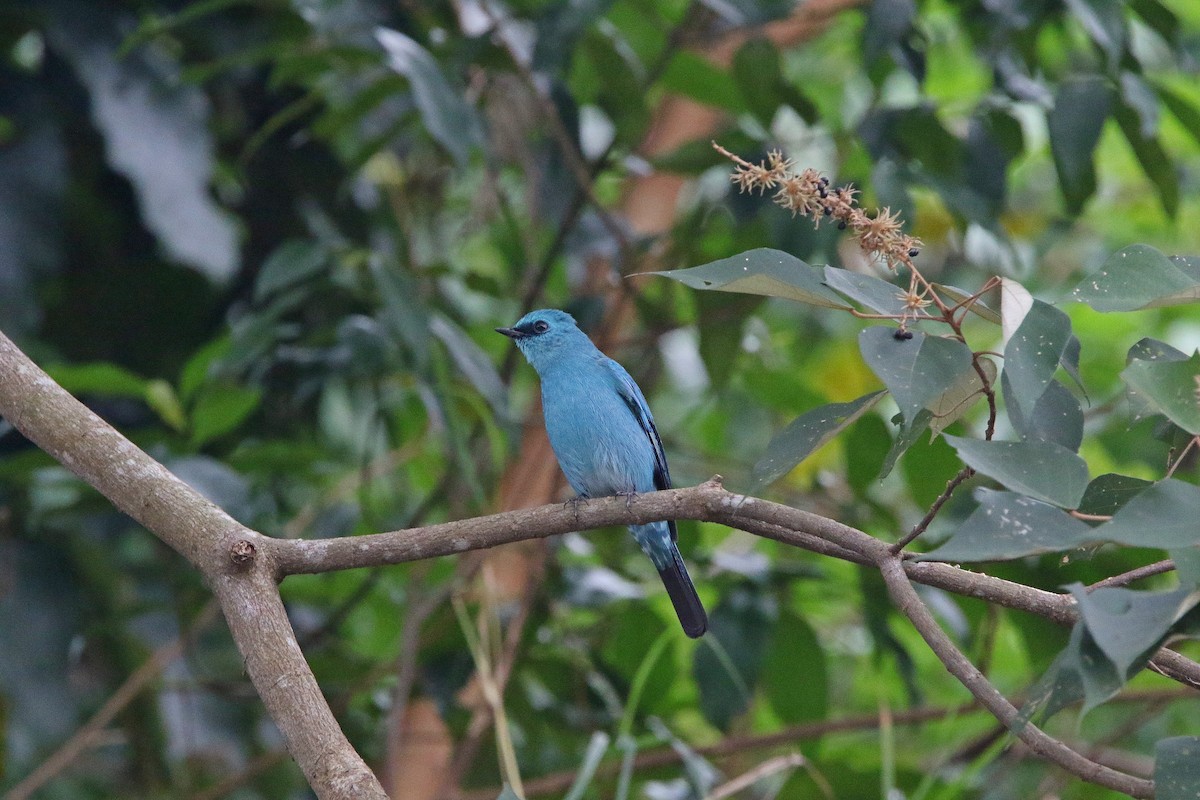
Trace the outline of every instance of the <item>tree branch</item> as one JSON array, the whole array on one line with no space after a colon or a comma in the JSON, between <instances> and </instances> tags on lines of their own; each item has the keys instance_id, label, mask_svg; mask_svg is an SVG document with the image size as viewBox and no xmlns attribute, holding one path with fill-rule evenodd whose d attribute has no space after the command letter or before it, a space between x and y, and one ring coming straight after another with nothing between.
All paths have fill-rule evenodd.
<instances>
[{"instance_id":1,"label":"tree branch","mask_svg":"<svg viewBox=\"0 0 1200 800\"><path fill-rule=\"evenodd\" d=\"M245 660L247 672L310 785L321 799L387 798L374 775L344 737L298 645L278 592L266 537L243 526L174 475L59 386L0 333L0 412L15 428L183 556L204 575L218 599L234 639Z\"/></svg>"},{"instance_id":2,"label":"tree branch","mask_svg":"<svg viewBox=\"0 0 1200 800\"><path fill-rule=\"evenodd\" d=\"M888 543L820 515L724 490L718 476L699 486L640 495L631 505L622 498L601 498L573 506L552 505L380 534L311 541L268 538L243 526L194 491L62 389L0 333L0 415L200 569L217 596L252 681L309 782L320 798L385 798L381 785L344 737L297 643L278 592L277 582L287 575L402 563L591 528L677 519L717 522L804 549L880 568L895 600L947 666L1003 723L1013 728L1018 712L948 640L913 590L911 580L1072 625L1077 617L1074 599L945 564L900 559ZM1153 784L1097 765L1028 724L1017 733L1037 752L1083 778L1139 796L1148 796ZM1200 665L1164 648L1151 661L1151 668L1190 686L1200 686Z\"/></svg>"},{"instance_id":3,"label":"tree branch","mask_svg":"<svg viewBox=\"0 0 1200 800\"><path fill-rule=\"evenodd\" d=\"M955 676L980 703L1036 753L1082 779L1140 798L1154 797L1154 782L1117 771L1088 759L1047 734L1030 722L1021 719L1020 711L1002 695L953 643L940 627L911 584L898 557L883 559L878 565L893 601L912 623L949 672Z\"/></svg>"}]
</instances>

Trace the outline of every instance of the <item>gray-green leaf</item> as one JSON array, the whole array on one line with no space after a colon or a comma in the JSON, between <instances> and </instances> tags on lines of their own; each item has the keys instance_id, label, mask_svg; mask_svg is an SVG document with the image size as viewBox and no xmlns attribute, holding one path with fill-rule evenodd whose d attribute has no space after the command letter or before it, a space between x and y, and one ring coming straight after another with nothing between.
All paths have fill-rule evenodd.
<instances>
[{"instance_id":1,"label":"gray-green leaf","mask_svg":"<svg viewBox=\"0 0 1200 800\"><path fill-rule=\"evenodd\" d=\"M1071 340L1071 322L1064 312L1040 300L1034 300L1028 312L1006 345L1004 353L1004 373L1007 379L1005 386L1013 391L1005 396L1008 403L1018 403L1023 416L1028 416L1050 383Z\"/></svg>"},{"instance_id":2,"label":"gray-green leaf","mask_svg":"<svg viewBox=\"0 0 1200 800\"><path fill-rule=\"evenodd\" d=\"M1082 620L1093 640L1121 674L1127 674L1135 663L1144 662L1152 650L1156 650L1173 625L1200 601L1200 592L1195 587L1187 586L1166 592L1149 592L1118 588L1101 588L1088 592L1084 584L1076 583L1067 587L1075 598Z\"/></svg>"},{"instance_id":3,"label":"gray-green leaf","mask_svg":"<svg viewBox=\"0 0 1200 800\"><path fill-rule=\"evenodd\" d=\"M1052 506L1024 495L980 488L975 492L981 504L959 527L950 539L934 550L919 557L924 560L956 562L974 562L1012 559L1041 553L1062 551L1076 547L1092 531L1087 524Z\"/></svg>"},{"instance_id":4,"label":"gray-green leaf","mask_svg":"<svg viewBox=\"0 0 1200 800\"><path fill-rule=\"evenodd\" d=\"M902 291L900 287L872 275L863 274L826 265L824 269L824 280L826 285L875 313L887 315L899 315L905 312L905 302L899 297Z\"/></svg>"},{"instance_id":5,"label":"gray-green leaf","mask_svg":"<svg viewBox=\"0 0 1200 800\"><path fill-rule=\"evenodd\" d=\"M992 441L948 436L944 438L954 448L965 463L974 469L995 479L1010 489L1063 508L1076 509L1088 485L1087 464L1073 452L1053 442L1036 440L1018 442Z\"/></svg>"},{"instance_id":6,"label":"gray-green leaf","mask_svg":"<svg viewBox=\"0 0 1200 800\"><path fill-rule=\"evenodd\" d=\"M1155 796L1158 800L1194 800L1200 796L1200 737L1190 736L1164 738L1156 743L1154 772Z\"/></svg>"},{"instance_id":7,"label":"gray-green leaf","mask_svg":"<svg viewBox=\"0 0 1200 800\"><path fill-rule=\"evenodd\" d=\"M645 273L667 277L696 289L721 291L783 298L817 306L846 310L852 307L824 284L824 273L821 268L812 266L786 252L767 248L758 248L735 256L688 269Z\"/></svg>"},{"instance_id":8,"label":"gray-green leaf","mask_svg":"<svg viewBox=\"0 0 1200 800\"><path fill-rule=\"evenodd\" d=\"M764 455L753 467L753 475L756 486L762 486L777 480L851 424L877 403L884 393L881 389L846 403L834 403L825 405L802 414L771 440Z\"/></svg>"},{"instance_id":9,"label":"gray-green leaf","mask_svg":"<svg viewBox=\"0 0 1200 800\"><path fill-rule=\"evenodd\" d=\"M1110 256L1099 271L1085 278L1072 291L1069 297L1102 312L1127 311L1188 303L1200 299L1200 259L1175 256L1169 257L1149 245L1137 244L1125 248Z\"/></svg>"},{"instance_id":10,"label":"gray-green leaf","mask_svg":"<svg viewBox=\"0 0 1200 800\"><path fill-rule=\"evenodd\" d=\"M919 412L952 388L965 373L972 369L972 353L961 341L926 335L918 332L910 338L896 338L897 329L889 326L878 326L865 329L859 336L860 350L866 363L884 383L892 394L906 422L913 420Z\"/></svg>"},{"instance_id":11,"label":"gray-green leaf","mask_svg":"<svg viewBox=\"0 0 1200 800\"><path fill-rule=\"evenodd\" d=\"M1122 380L1156 411L1163 414L1174 423L1193 435L1200 434L1200 351L1185 361L1167 361L1134 360L1121 374Z\"/></svg>"},{"instance_id":12,"label":"gray-green leaf","mask_svg":"<svg viewBox=\"0 0 1200 800\"><path fill-rule=\"evenodd\" d=\"M1096 78L1063 81L1056 95L1054 105L1047 118L1052 155L1068 210L1076 215L1095 190L1095 176L1093 153L1112 105L1113 94L1104 80Z\"/></svg>"},{"instance_id":13,"label":"gray-green leaf","mask_svg":"<svg viewBox=\"0 0 1200 800\"><path fill-rule=\"evenodd\" d=\"M480 120L474 109L465 101L463 93L453 87L432 55L413 39L396 30L380 27L375 30L376 38L387 53L389 65L393 70L407 78L411 84L414 100L423 122L430 135L449 152L460 166L467 162L472 148L481 145L484 139Z\"/></svg>"},{"instance_id":14,"label":"gray-green leaf","mask_svg":"<svg viewBox=\"0 0 1200 800\"><path fill-rule=\"evenodd\" d=\"M1195 545L1200 539L1200 527L1196 524L1200 517L1200 486L1173 479L1164 479L1145 489L1132 498L1114 515L1113 519L1092 531L1091 539L1118 542L1126 545L1169 549Z\"/></svg>"}]
</instances>

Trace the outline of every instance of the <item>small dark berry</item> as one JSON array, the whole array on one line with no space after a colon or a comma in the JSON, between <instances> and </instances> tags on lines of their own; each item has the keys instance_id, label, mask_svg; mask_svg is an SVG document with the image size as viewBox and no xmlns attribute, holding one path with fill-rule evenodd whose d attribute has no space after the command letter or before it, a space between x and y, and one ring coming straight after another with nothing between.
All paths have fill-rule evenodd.
<instances>
[{"instance_id":1,"label":"small dark berry","mask_svg":"<svg viewBox=\"0 0 1200 800\"><path fill-rule=\"evenodd\" d=\"M821 184L826 187L830 184L830 180L827 176L823 176L819 179Z\"/></svg>"},{"instance_id":2,"label":"small dark berry","mask_svg":"<svg viewBox=\"0 0 1200 800\"><path fill-rule=\"evenodd\" d=\"M902 341L912 340L914 334L910 331L902 329L898 329L894 334L894 338L897 340Z\"/></svg>"},{"instance_id":3,"label":"small dark berry","mask_svg":"<svg viewBox=\"0 0 1200 800\"><path fill-rule=\"evenodd\" d=\"M847 222L845 220L841 220L838 224L838 229L841 230L845 230L847 226Z\"/></svg>"},{"instance_id":4,"label":"small dark berry","mask_svg":"<svg viewBox=\"0 0 1200 800\"><path fill-rule=\"evenodd\" d=\"M825 206L823 210L824 215L827 216L831 216L833 212L833 211L832 207L826 206Z\"/></svg>"},{"instance_id":5,"label":"small dark berry","mask_svg":"<svg viewBox=\"0 0 1200 800\"><path fill-rule=\"evenodd\" d=\"M920 252L918 249L914 248L908 251L908 255L910 258L914 258L918 256Z\"/></svg>"}]
</instances>

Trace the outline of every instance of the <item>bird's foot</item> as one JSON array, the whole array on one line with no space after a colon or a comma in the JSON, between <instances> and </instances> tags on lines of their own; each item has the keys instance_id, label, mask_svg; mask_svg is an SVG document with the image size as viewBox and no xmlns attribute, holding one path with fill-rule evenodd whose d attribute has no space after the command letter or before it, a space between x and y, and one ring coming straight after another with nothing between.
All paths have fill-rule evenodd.
<instances>
[{"instance_id":1,"label":"bird's foot","mask_svg":"<svg viewBox=\"0 0 1200 800\"><path fill-rule=\"evenodd\" d=\"M572 510L576 523L579 519L579 504L587 505L589 497L578 495L565 501L564 506L568 507Z\"/></svg>"},{"instance_id":2,"label":"bird's foot","mask_svg":"<svg viewBox=\"0 0 1200 800\"><path fill-rule=\"evenodd\" d=\"M618 492L614 495L616 496L625 498L627 511L632 505L636 500L639 494L634 491L624 491L622 492Z\"/></svg>"}]
</instances>

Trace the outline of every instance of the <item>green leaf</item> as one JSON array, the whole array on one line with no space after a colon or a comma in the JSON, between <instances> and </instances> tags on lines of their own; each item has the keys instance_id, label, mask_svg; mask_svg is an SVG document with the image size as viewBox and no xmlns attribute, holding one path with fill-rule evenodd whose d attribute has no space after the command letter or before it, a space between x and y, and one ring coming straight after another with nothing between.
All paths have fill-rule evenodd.
<instances>
[{"instance_id":1,"label":"green leaf","mask_svg":"<svg viewBox=\"0 0 1200 800\"><path fill-rule=\"evenodd\" d=\"M627 708L626 713L657 713L675 678L676 667L671 657L656 657L651 661L647 661L650 655L661 648L657 643L667 629L663 621L643 602L625 604L620 614L611 615L611 635L607 636L600 654L606 668L614 671L631 690L628 701L632 701L633 687L640 685L640 707L636 709ZM677 630L677 624L672 620L672 634Z\"/></svg>"},{"instance_id":2,"label":"green leaf","mask_svg":"<svg viewBox=\"0 0 1200 800\"><path fill-rule=\"evenodd\" d=\"M845 445L847 452L855 455L846 462L846 479L859 497L866 495L869 487L876 482L891 449L892 439L886 422L876 414L863 416L847 430Z\"/></svg>"},{"instance_id":3,"label":"green leaf","mask_svg":"<svg viewBox=\"0 0 1200 800\"><path fill-rule=\"evenodd\" d=\"M1188 356L1175 348L1163 342L1147 337L1134 344L1127 354L1126 365L1130 366L1140 361L1169 363L1174 362L1187 362ZM1130 415L1133 420L1140 420L1149 416L1161 413L1154 401L1126 382L1126 399L1129 405Z\"/></svg>"},{"instance_id":4,"label":"green leaf","mask_svg":"<svg viewBox=\"0 0 1200 800\"><path fill-rule=\"evenodd\" d=\"M1164 479L1145 489L1131 499L1114 515L1112 520L1094 529L1091 539L1118 542L1126 545L1169 549L1191 546L1200 541L1200 529L1196 526L1200 517L1200 486L1173 479Z\"/></svg>"},{"instance_id":5,"label":"green leaf","mask_svg":"<svg viewBox=\"0 0 1200 800\"><path fill-rule=\"evenodd\" d=\"M1079 505L1078 510L1086 514L1106 516L1110 517L1153 482L1133 477L1111 473L1107 473L1097 477L1090 482Z\"/></svg>"},{"instance_id":6,"label":"green leaf","mask_svg":"<svg viewBox=\"0 0 1200 800\"><path fill-rule=\"evenodd\" d=\"M928 508L944 490L948 481L952 479L962 468L962 464L958 456L942 437L932 437L927 440L918 441L906 452L904 461L900 466L910 498L919 507Z\"/></svg>"},{"instance_id":7,"label":"green leaf","mask_svg":"<svg viewBox=\"0 0 1200 800\"><path fill-rule=\"evenodd\" d=\"M946 439L966 464L978 471L995 479L1010 489L1026 494L1035 499L1070 509L1076 509L1088 485L1087 464L1073 452L1055 443L1046 441L990 441L945 435Z\"/></svg>"},{"instance_id":8,"label":"green leaf","mask_svg":"<svg viewBox=\"0 0 1200 800\"><path fill-rule=\"evenodd\" d=\"M924 408L910 423L904 421L902 415L897 415L900 419L898 432L883 462L878 480L883 480L891 472L900 456L910 449L930 427L933 417L932 412Z\"/></svg>"},{"instance_id":9,"label":"green leaf","mask_svg":"<svg viewBox=\"0 0 1200 800\"><path fill-rule=\"evenodd\" d=\"M1136 114L1138 121L1138 131L1141 137L1149 140L1158 133L1160 101L1150 86L1142 77L1131 71L1122 71L1118 81L1123 102Z\"/></svg>"},{"instance_id":10,"label":"green leaf","mask_svg":"<svg viewBox=\"0 0 1200 800\"><path fill-rule=\"evenodd\" d=\"M968 412L977 400L983 397L984 382L979 373L973 368L962 374L954 384L930 404L929 408L933 416L930 425L931 434L936 436ZM997 374L997 369L993 360L981 356L978 362L980 369L987 378L988 385L994 387Z\"/></svg>"},{"instance_id":11,"label":"green leaf","mask_svg":"<svg viewBox=\"0 0 1200 800\"><path fill-rule=\"evenodd\" d=\"M1083 584L1076 583L1066 587L1075 598L1082 620L1093 640L1121 674L1128 675L1135 664L1140 667L1157 649L1175 623L1200 602L1200 591L1189 585L1167 592L1138 591L1122 588L1099 588L1089 592Z\"/></svg>"},{"instance_id":12,"label":"green leaf","mask_svg":"<svg viewBox=\"0 0 1200 800\"><path fill-rule=\"evenodd\" d=\"M1188 355L1168 344L1149 337L1140 340L1131 347L1127 355L1126 364L1131 363L1136 360L1180 362L1188 360Z\"/></svg>"},{"instance_id":13,"label":"green leaf","mask_svg":"<svg viewBox=\"0 0 1200 800\"><path fill-rule=\"evenodd\" d=\"M783 614L775 627L765 659L762 684L768 701L782 722L789 724L825 719L829 709L827 659L819 637L807 621L800 616L790 612ZM802 681L803 690L798 690L798 675Z\"/></svg>"},{"instance_id":14,"label":"green leaf","mask_svg":"<svg viewBox=\"0 0 1200 800\"><path fill-rule=\"evenodd\" d=\"M190 401L196 393L211 377L220 361L228 355L232 348L232 337L223 335L201 346L188 360L181 371L178 393L185 402Z\"/></svg>"},{"instance_id":15,"label":"green leaf","mask_svg":"<svg viewBox=\"0 0 1200 800\"><path fill-rule=\"evenodd\" d=\"M1175 548L1169 550L1169 555L1175 564L1175 571L1181 584L1200 585L1200 549L1193 547Z\"/></svg>"},{"instance_id":16,"label":"green leaf","mask_svg":"<svg viewBox=\"0 0 1200 800\"><path fill-rule=\"evenodd\" d=\"M1067 350L1071 335L1071 322L1064 312L1040 300L1034 300L1031 307L1009 340L1004 351L1004 373L1006 380L1004 387L1013 390L1004 397L1009 404L1017 403L1020 407L1019 414L1026 420L1049 385Z\"/></svg>"},{"instance_id":17,"label":"green leaf","mask_svg":"<svg viewBox=\"0 0 1200 800\"><path fill-rule=\"evenodd\" d=\"M1120 59L1125 44L1126 34L1126 26L1124 12L1124 3L1120 0L1066 0L1066 5L1072 16L1077 19L1089 36L1104 53L1110 66L1116 65Z\"/></svg>"},{"instance_id":18,"label":"green leaf","mask_svg":"<svg viewBox=\"0 0 1200 800\"><path fill-rule=\"evenodd\" d=\"M712 386L718 390L724 388L734 374L742 348L744 323L764 302L763 297L751 296L723 297L715 294L701 293L696 296L699 318L707 323L699 326L699 351Z\"/></svg>"},{"instance_id":19,"label":"green leaf","mask_svg":"<svg viewBox=\"0 0 1200 800\"><path fill-rule=\"evenodd\" d=\"M831 403L806 412L796 419L771 440L763 457L754 465L753 474L755 485L759 487L773 482L789 472L798 464L844 429L852 424L882 398L885 393L881 390L863 396L847 403Z\"/></svg>"},{"instance_id":20,"label":"green leaf","mask_svg":"<svg viewBox=\"0 0 1200 800\"><path fill-rule=\"evenodd\" d=\"M84 364L58 364L47 366L46 371L49 376L67 391L74 395L91 395L135 398L140 399L145 397L148 384L148 380L124 368L114 364L101 362L95 362Z\"/></svg>"},{"instance_id":21,"label":"green leaf","mask_svg":"<svg viewBox=\"0 0 1200 800\"><path fill-rule=\"evenodd\" d=\"M166 381L160 379L148 381L146 388L145 398L147 405L157 413L161 419L177 431L185 430L187 424L186 413L172 386Z\"/></svg>"},{"instance_id":22,"label":"green leaf","mask_svg":"<svg viewBox=\"0 0 1200 800\"><path fill-rule=\"evenodd\" d=\"M725 730L735 717L747 709L762 666L770 635L779 614L772 598L750 586L740 586L725 595L710 615L709 632L695 651L693 662L693 672L700 694L699 705L704 717L717 728Z\"/></svg>"},{"instance_id":23,"label":"green leaf","mask_svg":"<svg viewBox=\"0 0 1200 800\"><path fill-rule=\"evenodd\" d=\"M1095 190L1095 176L1093 153L1112 105L1112 93L1105 81L1096 76L1083 79L1063 81L1058 90L1053 108L1047 118L1052 155L1068 211L1077 215Z\"/></svg>"},{"instance_id":24,"label":"green leaf","mask_svg":"<svg viewBox=\"0 0 1200 800\"><path fill-rule=\"evenodd\" d=\"M763 38L751 38L735 53L732 65L732 74L742 101L764 126L770 126L778 109L782 106L792 108L807 122L812 123L818 118L817 110L811 101L790 82L782 72L779 51L773 43Z\"/></svg>"},{"instance_id":25,"label":"green leaf","mask_svg":"<svg viewBox=\"0 0 1200 800\"><path fill-rule=\"evenodd\" d=\"M431 327L428 317L428 309L422 301L413 276L396 265L377 260L370 264L371 273L383 303L379 316L388 329L407 346L417 366L423 369L429 365Z\"/></svg>"},{"instance_id":26,"label":"green leaf","mask_svg":"<svg viewBox=\"0 0 1200 800\"><path fill-rule=\"evenodd\" d=\"M685 50L677 53L670 61L659 82L662 88L687 97L701 104L736 112L744 112L746 105L734 76L718 67L702 56Z\"/></svg>"},{"instance_id":27,"label":"green leaf","mask_svg":"<svg viewBox=\"0 0 1200 800\"><path fill-rule=\"evenodd\" d=\"M507 416L507 392L493 362L481 348L457 325L444 315L434 314L430 319L430 333L446 347L457 369L483 397L497 416Z\"/></svg>"},{"instance_id":28,"label":"green leaf","mask_svg":"<svg viewBox=\"0 0 1200 800\"><path fill-rule=\"evenodd\" d=\"M1165 361L1135 360L1121 372L1121 379L1156 411L1163 414L1174 423L1193 435L1200 434L1200 352L1196 352L1186 361Z\"/></svg>"},{"instance_id":29,"label":"green leaf","mask_svg":"<svg viewBox=\"0 0 1200 800\"><path fill-rule=\"evenodd\" d=\"M1194 800L1200 796L1200 737L1190 736L1179 736L1159 740L1155 746L1154 786L1156 800Z\"/></svg>"},{"instance_id":30,"label":"green leaf","mask_svg":"<svg viewBox=\"0 0 1200 800\"><path fill-rule=\"evenodd\" d=\"M1022 713L1023 718L1042 710L1047 718L1068 705L1084 700L1084 713L1117 694L1126 682L1127 676L1121 675L1092 639L1083 624L1075 624L1067 645L1031 692L1031 699Z\"/></svg>"},{"instance_id":31,"label":"green leaf","mask_svg":"<svg viewBox=\"0 0 1200 800\"><path fill-rule=\"evenodd\" d=\"M1179 17L1159 0L1131 0L1130 7L1148 26L1161 36L1163 40L1173 47L1177 47L1179 43L1179 30L1180 22Z\"/></svg>"},{"instance_id":32,"label":"green leaf","mask_svg":"<svg viewBox=\"0 0 1200 800\"><path fill-rule=\"evenodd\" d=\"M875 61L900 42L912 29L917 11L914 0L872 0L867 12L867 18L863 33L863 46L864 60L868 63Z\"/></svg>"},{"instance_id":33,"label":"green leaf","mask_svg":"<svg viewBox=\"0 0 1200 800\"><path fill-rule=\"evenodd\" d=\"M288 287L312 277L324 269L329 261L326 249L311 240L293 239L285 242L275 249L264 263L255 280L254 298L257 303L281 289Z\"/></svg>"},{"instance_id":34,"label":"green leaf","mask_svg":"<svg viewBox=\"0 0 1200 800\"><path fill-rule=\"evenodd\" d=\"M411 84L414 100L425 127L433 138L446 149L460 166L465 165L469 158L471 149L482 145L484 137L478 116L464 98L464 93L453 87L432 55L413 39L402 33L382 26L375 29L375 37L386 52L390 68L407 78Z\"/></svg>"},{"instance_id":35,"label":"green leaf","mask_svg":"<svg viewBox=\"0 0 1200 800\"><path fill-rule=\"evenodd\" d=\"M1137 112L1126 104L1119 104L1113 115L1147 177L1155 187L1161 204L1168 217L1174 217L1178 208L1179 196L1179 177L1172 160L1156 137L1147 135L1143 132L1141 120Z\"/></svg>"},{"instance_id":36,"label":"green leaf","mask_svg":"<svg viewBox=\"0 0 1200 800\"><path fill-rule=\"evenodd\" d=\"M1041 553L1062 551L1076 547L1093 531L1088 525L1057 508L1024 495L980 488L975 493L981 504L958 528L951 538L934 550L918 557L924 560L956 562L974 562L1012 559Z\"/></svg>"},{"instance_id":37,"label":"green leaf","mask_svg":"<svg viewBox=\"0 0 1200 800\"><path fill-rule=\"evenodd\" d=\"M206 387L195 400L190 415L192 447L197 447L238 427L257 407L262 397L261 389L222 383Z\"/></svg>"},{"instance_id":38,"label":"green leaf","mask_svg":"<svg viewBox=\"0 0 1200 800\"><path fill-rule=\"evenodd\" d=\"M1149 245L1137 244L1125 248L1109 257L1099 271L1081 281L1071 292L1070 298L1103 312L1128 311L1188 303L1200 299L1200 259L1175 256L1169 257Z\"/></svg>"},{"instance_id":39,"label":"green leaf","mask_svg":"<svg viewBox=\"0 0 1200 800\"><path fill-rule=\"evenodd\" d=\"M561 69L567 64L582 35L598 21L612 6L614 0L583 0L583 1L549 4L537 21L531 68L536 73L551 73Z\"/></svg>"},{"instance_id":40,"label":"green leaf","mask_svg":"<svg viewBox=\"0 0 1200 800\"><path fill-rule=\"evenodd\" d=\"M918 332L910 338L896 338L897 329L890 326L876 326L861 331L859 338L860 350L866 363L885 384L895 400L905 420L910 420L953 387L964 373L972 369L972 353L961 341L931 336Z\"/></svg>"},{"instance_id":41,"label":"green leaf","mask_svg":"<svg viewBox=\"0 0 1200 800\"><path fill-rule=\"evenodd\" d=\"M826 285L872 312L887 315L902 315L906 310L904 301L900 298L901 288L877 277L830 266L824 266L824 281Z\"/></svg>"},{"instance_id":42,"label":"green leaf","mask_svg":"<svg viewBox=\"0 0 1200 800\"><path fill-rule=\"evenodd\" d=\"M785 252L767 248L758 248L735 256L688 269L659 272L641 273L668 277L695 289L712 290L784 298L821 307L847 310L852 307L825 285L823 271Z\"/></svg>"},{"instance_id":43,"label":"green leaf","mask_svg":"<svg viewBox=\"0 0 1200 800\"><path fill-rule=\"evenodd\" d=\"M1019 404L1014 402L1007 403L1006 409L1010 421L1023 440L1038 440L1054 442L1074 452L1078 451L1083 437L1083 414L1079 402L1071 392L1057 380L1052 380L1027 416L1023 413ZM1004 395L1008 397L1013 395L1006 372L1002 380Z\"/></svg>"},{"instance_id":44,"label":"green leaf","mask_svg":"<svg viewBox=\"0 0 1200 800\"><path fill-rule=\"evenodd\" d=\"M1194 140L1200 144L1200 110L1181 95L1170 89L1161 83L1155 82L1153 88L1163 104L1180 123Z\"/></svg>"}]
</instances>

